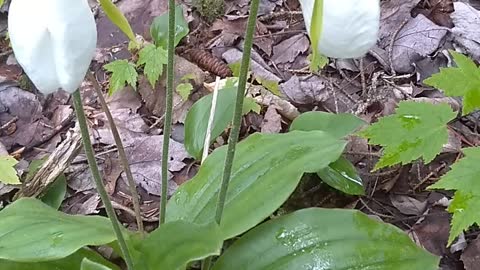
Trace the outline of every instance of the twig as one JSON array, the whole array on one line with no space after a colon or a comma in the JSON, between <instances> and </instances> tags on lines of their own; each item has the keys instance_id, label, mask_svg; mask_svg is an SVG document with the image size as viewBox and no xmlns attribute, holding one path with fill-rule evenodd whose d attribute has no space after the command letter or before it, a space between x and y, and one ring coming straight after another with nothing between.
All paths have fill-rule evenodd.
<instances>
[{"instance_id":1,"label":"twig","mask_svg":"<svg viewBox=\"0 0 480 270\"><path fill-rule=\"evenodd\" d=\"M104 186L102 180L94 154L94 150L92 146L89 133L80 93L78 90L73 93L73 101L82 137L85 153L87 157L89 166L95 183L96 187L111 223L121 250L123 254L128 270L134 270L133 265L133 261L129 251L114 209Z\"/></svg>"},{"instance_id":2,"label":"twig","mask_svg":"<svg viewBox=\"0 0 480 270\"><path fill-rule=\"evenodd\" d=\"M138 229L143 236L144 234L144 228L143 223L141 217L141 211L140 207L139 196L136 189L136 184L133 178L133 175L131 171L122 141L121 137L119 133L112 115L105 100L101 87L93 74L87 71L87 77L93 85L96 92L101 105L102 109L105 113L108 120L113 137L117 147L118 154L125 172L126 176L134 207L135 215Z\"/></svg>"},{"instance_id":3,"label":"twig","mask_svg":"<svg viewBox=\"0 0 480 270\"><path fill-rule=\"evenodd\" d=\"M219 84L221 78L217 76L216 78L215 85L212 98L211 108L207 127L202 157L202 164L208 155L208 152L210 144L211 134L213 122L215 117L216 105L217 101Z\"/></svg>"},{"instance_id":4,"label":"twig","mask_svg":"<svg viewBox=\"0 0 480 270\"><path fill-rule=\"evenodd\" d=\"M405 19L396 30L391 38L390 43L388 49L388 55L389 63L391 71L392 76L396 76L396 72L393 65L393 47L397 36L401 30L406 24L408 21L408 19Z\"/></svg>"},{"instance_id":5,"label":"twig","mask_svg":"<svg viewBox=\"0 0 480 270\"><path fill-rule=\"evenodd\" d=\"M16 116L14 117L6 123L0 127L0 131L2 131L8 128L11 124L15 123L18 119L18 116Z\"/></svg>"}]
</instances>

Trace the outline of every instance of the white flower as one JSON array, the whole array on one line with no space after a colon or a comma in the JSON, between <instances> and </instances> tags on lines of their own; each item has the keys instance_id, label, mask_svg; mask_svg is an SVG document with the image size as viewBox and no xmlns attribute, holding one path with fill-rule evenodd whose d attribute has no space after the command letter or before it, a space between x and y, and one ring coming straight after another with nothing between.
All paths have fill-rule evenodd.
<instances>
[{"instance_id":1,"label":"white flower","mask_svg":"<svg viewBox=\"0 0 480 270\"><path fill-rule=\"evenodd\" d=\"M324 0L323 15L323 27L318 47L319 52L327 57L338 58L355 58L360 57L367 53L370 48L376 44L380 20L380 0ZM310 34L314 4L314 0L300 0L306 27L310 36Z\"/></svg>"},{"instance_id":2,"label":"white flower","mask_svg":"<svg viewBox=\"0 0 480 270\"><path fill-rule=\"evenodd\" d=\"M8 15L8 29L13 50L17 60L34 84L42 93L47 94L54 92L61 88L66 91L72 93L79 87L84 78L95 52L97 37L96 24L92 13L86 0L12 0Z\"/></svg>"}]
</instances>

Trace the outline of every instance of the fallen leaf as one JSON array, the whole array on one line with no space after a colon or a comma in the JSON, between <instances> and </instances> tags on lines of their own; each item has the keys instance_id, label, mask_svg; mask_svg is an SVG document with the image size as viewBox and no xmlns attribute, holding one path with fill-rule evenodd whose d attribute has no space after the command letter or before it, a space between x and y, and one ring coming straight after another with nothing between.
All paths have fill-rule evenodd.
<instances>
[{"instance_id":1,"label":"fallen leaf","mask_svg":"<svg viewBox=\"0 0 480 270\"><path fill-rule=\"evenodd\" d=\"M426 209L427 205L428 202L426 200L422 202L412 197L404 195L390 195L390 199L392 204L396 208L402 213L408 215L419 215L423 214Z\"/></svg>"},{"instance_id":2,"label":"fallen leaf","mask_svg":"<svg viewBox=\"0 0 480 270\"><path fill-rule=\"evenodd\" d=\"M261 132L264 133L279 133L282 129L281 123L282 119L280 114L279 114L274 106L269 106L265 114L261 127Z\"/></svg>"},{"instance_id":3,"label":"fallen leaf","mask_svg":"<svg viewBox=\"0 0 480 270\"><path fill-rule=\"evenodd\" d=\"M293 62L298 55L305 52L309 49L310 45L309 39L307 38L305 34L298 34L287 39L281 42L273 47L273 54L271 60L278 64L282 63Z\"/></svg>"}]
</instances>

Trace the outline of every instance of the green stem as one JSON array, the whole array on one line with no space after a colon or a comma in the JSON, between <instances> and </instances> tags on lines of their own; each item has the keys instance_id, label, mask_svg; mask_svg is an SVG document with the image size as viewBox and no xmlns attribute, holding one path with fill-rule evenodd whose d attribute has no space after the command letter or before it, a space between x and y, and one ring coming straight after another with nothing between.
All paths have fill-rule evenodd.
<instances>
[{"instance_id":1,"label":"green stem","mask_svg":"<svg viewBox=\"0 0 480 270\"><path fill-rule=\"evenodd\" d=\"M244 47L237 91L232 124L232 128L229 137L228 145L220 190L217 203L215 219L216 223L220 225L225 205L226 196L228 189L236 147L240 131L243 105L251 55L251 51L253 42L253 37L255 30L257 16L259 4L259 0L252 0L250 10L245 38ZM206 270L210 269L212 257L207 257L202 264L202 269Z\"/></svg>"},{"instance_id":2,"label":"green stem","mask_svg":"<svg viewBox=\"0 0 480 270\"><path fill-rule=\"evenodd\" d=\"M165 114L163 138L162 163L162 177L161 198L159 218L159 223L162 224L165 222L166 206L167 202L168 180L168 170L169 150L169 146L171 129L173 102L174 72L174 54L175 46L174 42L175 36L175 0L168 0L168 6L169 10L168 17L169 24L168 25L168 44L167 79L166 100L165 109Z\"/></svg>"},{"instance_id":3,"label":"green stem","mask_svg":"<svg viewBox=\"0 0 480 270\"><path fill-rule=\"evenodd\" d=\"M114 232L116 236L127 265L128 270L133 270L133 262L131 257L119 223L112 205L106 190L103 184L101 176L96 162L93 148L91 142L82 102L80 93L78 90L73 93L73 102L80 128L85 152L91 172L95 182L97 190L100 196L106 210L108 216L111 221Z\"/></svg>"},{"instance_id":4,"label":"green stem","mask_svg":"<svg viewBox=\"0 0 480 270\"><path fill-rule=\"evenodd\" d=\"M133 175L131 171L121 138L112 115L109 109L102 92L101 87L95 77L92 73L88 72L87 77L91 82L96 92L102 108L105 113L107 117L114 140L116 144L119 157L122 163L123 168L125 172L128 183L129 188L132 198L137 225L138 229L143 236L144 234L144 228L141 213L139 198L136 188L136 184L133 178Z\"/></svg>"}]
</instances>

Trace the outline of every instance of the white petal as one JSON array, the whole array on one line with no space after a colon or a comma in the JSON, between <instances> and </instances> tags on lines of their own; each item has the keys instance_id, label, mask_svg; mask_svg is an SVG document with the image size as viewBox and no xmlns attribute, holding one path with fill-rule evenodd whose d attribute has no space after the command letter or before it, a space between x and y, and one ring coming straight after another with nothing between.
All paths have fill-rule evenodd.
<instances>
[{"instance_id":1,"label":"white petal","mask_svg":"<svg viewBox=\"0 0 480 270\"><path fill-rule=\"evenodd\" d=\"M13 0L9 12L8 21L10 38L15 55L18 61L37 88L44 94L52 93L60 88L71 93L77 89L83 80L95 51L97 35L95 21L86 0Z\"/></svg>"},{"instance_id":2,"label":"white petal","mask_svg":"<svg viewBox=\"0 0 480 270\"><path fill-rule=\"evenodd\" d=\"M324 0L323 19L323 27L320 40L318 47L319 51L326 56L334 58L354 58L363 56L376 43L378 34L380 19L380 5L379 0ZM309 35L314 5L314 0L300 0L304 17L306 27Z\"/></svg>"}]
</instances>

